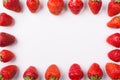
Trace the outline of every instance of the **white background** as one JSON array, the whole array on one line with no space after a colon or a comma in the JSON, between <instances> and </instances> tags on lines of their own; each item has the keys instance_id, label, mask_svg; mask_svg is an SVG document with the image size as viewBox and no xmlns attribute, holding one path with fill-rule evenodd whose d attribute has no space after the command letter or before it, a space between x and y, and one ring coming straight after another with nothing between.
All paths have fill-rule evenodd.
<instances>
[{"instance_id":1,"label":"white background","mask_svg":"<svg viewBox=\"0 0 120 80\"><path fill-rule=\"evenodd\" d=\"M19 74L12 80L23 80L22 76L25 70L31 65L35 66L38 70L40 76L38 80L45 80L44 75L45 71L49 65L54 64L56 64L59 68L61 72L61 79L59 80L69 80L68 76L68 72L69 68L73 63L77 63L80 64L80 65L83 70L85 75L83 80L88 80L88 78L86 74L88 69L92 63L96 62L100 65L104 73L104 76L102 80L110 80L107 75L105 71L105 65L107 62L111 62L112 61L108 59L107 54L110 50L114 49L115 48L106 43L106 39L109 35L119 31L119 29L111 29L106 26L106 23L112 18L107 16L107 5L109 1L110 0L104 0L103 3L101 10L98 15L93 15L89 9L87 4L87 0L84 0L84 7L78 16L71 13L66 4L67 4L68 0L65 1L65 5L66 7L62 13L58 16L55 16L50 13L49 12L46 4L48 0L41 0L41 7L38 11L37 13L33 14L29 11L27 7L25 1L27 0L21 0L22 6L23 8L21 13L16 13L12 11L10 11L4 8L2 4L2 1L0 1L0 12L5 12L12 16L15 20L15 24L12 26L7 28L1 27L0 26L0 31L6 32L11 34L15 36L17 40L16 44L0 49L8 49L14 52L17 58L7 63L0 63L0 68L1 68L10 64L14 64L18 66L19 68Z\"/></svg>"}]
</instances>

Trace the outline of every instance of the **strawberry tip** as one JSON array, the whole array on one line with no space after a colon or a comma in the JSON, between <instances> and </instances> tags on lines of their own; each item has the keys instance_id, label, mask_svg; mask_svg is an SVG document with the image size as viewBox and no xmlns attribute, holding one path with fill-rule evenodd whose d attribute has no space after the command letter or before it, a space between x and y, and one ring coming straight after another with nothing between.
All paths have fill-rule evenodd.
<instances>
[{"instance_id":1,"label":"strawberry tip","mask_svg":"<svg viewBox=\"0 0 120 80\"><path fill-rule=\"evenodd\" d=\"M29 78L31 77L27 76L23 78L25 79L23 80L36 80L33 78Z\"/></svg>"}]
</instances>

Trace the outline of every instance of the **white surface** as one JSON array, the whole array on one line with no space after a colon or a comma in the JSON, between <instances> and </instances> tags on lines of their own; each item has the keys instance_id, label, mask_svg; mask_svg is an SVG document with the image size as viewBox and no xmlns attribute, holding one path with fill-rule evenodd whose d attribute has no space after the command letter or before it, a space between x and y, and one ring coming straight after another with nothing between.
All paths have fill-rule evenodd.
<instances>
[{"instance_id":1,"label":"white surface","mask_svg":"<svg viewBox=\"0 0 120 80\"><path fill-rule=\"evenodd\" d=\"M21 13L17 13L10 11L6 9L2 6L2 0L0 3L0 12L5 12L9 14L14 17L15 21L15 23L12 27L6 28L0 27L0 31L3 31L14 35L17 39L17 43L11 46L5 48L9 49L14 52L16 56L15 60L5 64L1 63L0 64L0 68L7 65L12 64L16 64L19 68L19 74L12 80L23 80L22 75L26 68L31 65L36 66L39 72L40 76L40 80L45 80L44 75L45 71L50 64L57 64L61 71L61 79L59 80L69 80L68 76L68 72L69 68L73 63L79 63L84 72L85 76L83 80L88 80L86 73L89 67L93 62L97 62L100 65L104 72L104 78L101 80L109 80L108 76L106 75L104 65L105 67L106 62L112 61L108 59L107 54L110 50L114 49L115 48L111 46L106 43L106 37L107 37L111 34L119 31L119 29L117 30L106 27L106 24L111 18L107 16L107 6L108 0L104 0L102 8L99 14L97 15L93 15L89 9L87 4L87 0L83 1L85 2L84 8L79 15L74 15L70 12L68 8L64 10L62 14L58 16L55 16L50 13L49 12L46 4L48 0L41 0L42 8L35 14L30 13L30 12L25 4L25 0L21 0L21 1L23 5L23 12ZM65 3L67 4L67 0L66 1ZM2 47L1 50L3 49Z\"/></svg>"}]
</instances>

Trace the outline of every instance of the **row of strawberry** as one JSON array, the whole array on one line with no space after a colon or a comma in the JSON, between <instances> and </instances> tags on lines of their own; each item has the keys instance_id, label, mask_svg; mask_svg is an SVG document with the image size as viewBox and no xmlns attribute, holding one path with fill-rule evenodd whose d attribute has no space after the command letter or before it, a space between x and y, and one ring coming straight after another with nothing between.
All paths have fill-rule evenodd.
<instances>
[{"instance_id":1,"label":"row of strawberry","mask_svg":"<svg viewBox=\"0 0 120 80\"><path fill-rule=\"evenodd\" d=\"M120 7L120 0L111 0L111 4L110 2L108 6L108 15L111 16L115 16L115 17L112 18L107 24L108 27L110 28L119 29L120 27L120 16L116 16L115 15L119 14L120 13L119 9L120 11L119 5ZM117 48L120 48L120 33L113 33L115 34L111 34L111 35L107 37L106 42L111 45L115 47L116 48L118 49L114 49L108 52L108 58L115 62L120 62L120 49ZM115 63L109 63L111 64L107 64L106 67L106 71L109 77L113 80L119 80L120 78L120 65L119 65ZM109 10L110 7L112 9ZM110 6L111 5L113 6Z\"/></svg>"},{"instance_id":2,"label":"row of strawberry","mask_svg":"<svg viewBox=\"0 0 120 80\"><path fill-rule=\"evenodd\" d=\"M64 3L65 4L63 0L48 0L47 5L50 12L55 15L59 15L62 11L64 7ZM8 9L16 12L21 12L22 7L19 0L3 0L3 6ZM69 0L68 3L68 7L73 14L79 14L82 9L84 5L84 2L81 0ZM108 5L108 14L109 16L113 16L120 13L120 0L110 0L109 4ZM102 6L102 0L89 0L88 3L88 5L90 9L93 14L98 14ZM33 13L35 13L38 9L39 7L40 9L40 5L41 5L39 0L26 0L26 4L29 10Z\"/></svg>"},{"instance_id":3,"label":"row of strawberry","mask_svg":"<svg viewBox=\"0 0 120 80\"><path fill-rule=\"evenodd\" d=\"M18 67L15 65L10 65L3 67L0 72L0 80L8 80L14 78L14 77L18 71ZM87 75L90 80L101 80L103 76L103 72L100 66L98 65L100 64L94 63L89 67L89 68L87 72ZM71 65L69 70L68 73L68 77L72 80L82 80L80 79L84 78L84 73L82 69L79 64L75 63ZM45 79L48 80L58 80L62 77L61 76L60 70L57 65L53 64L52 64L46 69L45 74ZM112 63L107 63L105 67L106 71L106 72L111 79L115 79L116 80L120 79L119 74L120 76L120 65L119 65ZM34 80L38 79L39 75L37 70L35 66L30 66L30 68L29 66L27 70L26 68L26 70L23 74L23 76L24 80Z\"/></svg>"}]
</instances>

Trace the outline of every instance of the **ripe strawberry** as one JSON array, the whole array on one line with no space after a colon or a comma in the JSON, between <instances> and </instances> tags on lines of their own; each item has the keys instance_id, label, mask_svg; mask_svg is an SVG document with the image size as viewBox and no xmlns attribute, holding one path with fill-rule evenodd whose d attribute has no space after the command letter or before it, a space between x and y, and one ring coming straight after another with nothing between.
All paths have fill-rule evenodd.
<instances>
[{"instance_id":1,"label":"ripe strawberry","mask_svg":"<svg viewBox=\"0 0 120 80\"><path fill-rule=\"evenodd\" d=\"M18 70L18 69L16 65L8 65L10 66L3 67L0 72L0 80L10 80L14 77Z\"/></svg>"},{"instance_id":2,"label":"ripe strawberry","mask_svg":"<svg viewBox=\"0 0 120 80\"><path fill-rule=\"evenodd\" d=\"M120 28L120 16L115 16L117 17L113 17L107 24L108 27L113 28Z\"/></svg>"},{"instance_id":3,"label":"ripe strawberry","mask_svg":"<svg viewBox=\"0 0 120 80\"><path fill-rule=\"evenodd\" d=\"M103 72L99 65L100 64L94 63L93 63L89 69L87 73L87 74L90 79L91 80L100 80L103 76Z\"/></svg>"},{"instance_id":4,"label":"ripe strawberry","mask_svg":"<svg viewBox=\"0 0 120 80\"><path fill-rule=\"evenodd\" d=\"M0 32L0 47L3 47L11 45L15 42L15 37L12 35L4 32Z\"/></svg>"},{"instance_id":5,"label":"ripe strawberry","mask_svg":"<svg viewBox=\"0 0 120 80\"><path fill-rule=\"evenodd\" d=\"M81 80L83 78L84 74L80 66L81 65L75 64L74 64L70 67L69 71L69 75L68 73L70 79L73 80Z\"/></svg>"},{"instance_id":6,"label":"ripe strawberry","mask_svg":"<svg viewBox=\"0 0 120 80\"><path fill-rule=\"evenodd\" d=\"M82 0L71 0L68 2L68 6L72 13L75 14L79 14L83 7L83 5L84 5Z\"/></svg>"},{"instance_id":7,"label":"ripe strawberry","mask_svg":"<svg viewBox=\"0 0 120 80\"><path fill-rule=\"evenodd\" d=\"M48 0L47 5L50 12L55 15L59 15L62 11L64 7L64 1L62 0Z\"/></svg>"},{"instance_id":8,"label":"ripe strawberry","mask_svg":"<svg viewBox=\"0 0 120 80\"><path fill-rule=\"evenodd\" d=\"M3 62L7 62L11 60L15 57L13 53L11 51L7 50L2 50L0 53L0 61Z\"/></svg>"},{"instance_id":9,"label":"ripe strawberry","mask_svg":"<svg viewBox=\"0 0 120 80\"><path fill-rule=\"evenodd\" d=\"M94 15L95 13L95 15L99 13L100 10L102 5L102 1L100 0L89 0L88 4L90 9L91 10Z\"/></svg>"},{"instance_id":10,"label":"ripe strawberry","mask_svg":"<svg viewBox=\"0 0 120 80\"><path fill-rule=\"evenodd\" d=\"M107 43L108 43L115 47L119 48L120 46L120 34L119 33L115 33L111 35L106 39Z\"/></svg>"},{"instance_id":11,"label":"ripe strawberry","mask_svg":"<svg viewBox=\"0 0 120 80\"><path fill-rule=\"evenodd\" d=\"M120 13L120 0L111 0L108 5L108 16L110 16L111 17Z\"/></svg>"},{"instance_id":12,"label":"ripe strawberry","mask_svg":"<svg viewBox=\"0 0 120 80\"><path fill-rule=\"evenodd\" d=\"M112 60L116 62L120 62L120 50L119 49L115 49L113 50L108 53L108 57Z\"/></svg>"},{"instance_id":13,"label":"ripe strawberry","mask_svg":"<svg viewBox=\"0 0 120 80\"><path fill-rule=\"evenodd\" d=\"M36 80L38 78L38 74L37 70L34 66L30 66L24 73L23 75L24 79L25 80Z\"/></svg>"},{"instance_id":14,"label":"ripe strawberry","mask_svg":"<svg viewBox=\"0 0 120 80\"><path fill-rule=\"evenodd\" d=\"M60 72L58 68L55 64L51 64L53 65L50 65L47 69L45 73L45 76L46 80L59 80L60 76Z\"/></svg>"},{"instance_id":15,"label":"ripe strawberry","mask_svg":"<svg viewBox=\"0 0 120 80\"><path fill-rule=\"evenodd\" d=\"M107 63L105 67L106 69L106 71L109 77L113 80L116 79L114 80L119 80L120 78L120 65L113 63Z\"/></svg>"},{"instance_id":16,"label":"ripe strawberry","mask_svg":"<svg viewBox=\"0 0 120 80\"><path fill-rule=\"evenodd\" d=\"M9 10L15 11L16 12L20 12L21 10L21 6L19 0L3 0L3 6Z\"/></svg>"},{"instance_id":17,"label":"ripe strawberry","mask_svg":"<svg viewBox=\"0 0 120 80\"><path fill-rule=\"evenodd\" d=\"M13 18L9 15L5 13L0 13L0 26L10 26L13 22Z\"/></svg>"},{"instance_id":18,"label":"ripe strawberry","mask_svg":"<svg viewBox=\"0 0 120 80\"><path fill-rule=\"evenodd\" d=\"M40 1L38 0L27 0L26 4L29 10L33 13L35 13L39 7L40 5Z\"/></svg>"}]
</instances>

